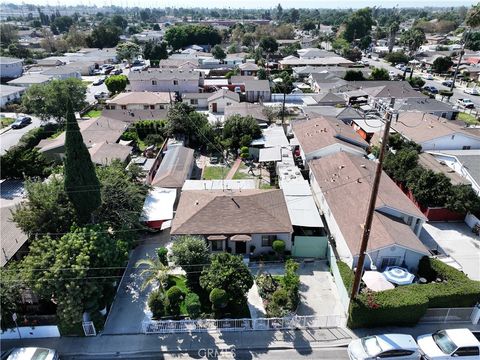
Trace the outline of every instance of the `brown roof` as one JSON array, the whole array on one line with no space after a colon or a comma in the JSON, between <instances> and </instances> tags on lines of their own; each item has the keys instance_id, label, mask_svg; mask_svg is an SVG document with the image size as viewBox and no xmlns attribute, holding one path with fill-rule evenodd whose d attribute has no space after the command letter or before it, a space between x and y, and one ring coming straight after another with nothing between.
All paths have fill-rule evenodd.
<instances>
[{"instance_id":1,"label":"brown roof","mask_svg":"<svg viewBox=\"0 0 480 360\"><path fill-rule=\"evenodd\" d=\"M210 95L207 100L209 102L222 98L225 98L230 99L238 103L240 102L240 97L238 93L230 91L231 90L225 89L221 89Z\"/></svg>"},{"instance_id":2,"label":"brown roof","mask_svg":"<svg viewBox=\"0 0 480 360\"><path fill-rule=\"evenodd\" d=\"M131 146L116 144L118 143L110 143L104 142L104 143L93 145L89 150L92 162L99 165L108 165L114 160L119 160L124 163L128 158L131 153L133 148Z\"/></svg>"},{"instance_id":3,"label":"brown roof","mask_svg":"<svg viewBox=\"0 0 480 360\"><path fill-rule=\"evenodd\" d=\"M431 140L460 133L472 137L480 138L479 136L467 131L461 126L458 124L437 116L420 112L404 112L399 115L398 121L394 121L391 126L396 131L400 133L405 137L419 144Z\"/></svg>"},{"instance_id":4,"label":"brown roof","mask_svg":"<svg viewBox=\"0 0 480 360\"><path fill-rule=\"evenodd\" d=\"M127 92L118 94L115 98L106 101L108 102L106 103L120 105L143 104L147 105L162 104L167 104L171 102L171 95L167 92Z\"/></svg>"},{"instance_id":5,"label":"brown roof","mask_svg":"<svg viewBox=\"0 0 480 360\"><path fill-rule=\"evenodd\" d=\"M225 119L227 119L233 115L239 115L244 117L247 116L251 116L255 119L260 122L270 122L264 111L265 107L259 104L254 104L246 102L242 102L244 103L233 104L225 107Z\"/></svg>"},{"instance_id":6,"label":"brown roof","mask_svg":"<svg viewBox=\"0 0 480 360\"><path fill-rule=\"evenodd\" d=\"M464 184L470 185L471 183L466 179L461 176L448 166L444 162L443 164L436 160L436 159L432 154L426 153L421 153L419 156L419 164L423 167L430 170L434 171L436 173L441 173L448 177L453 185L457 185Z\"/></svg>"},{"instance_id":7,"label":"brown roof","mask_svg":"<svg viewBox=\"0 0 480 360\"><path fill-rule=\"evenodd\" d=\"M304 152L308 154L312 152L329 146L338 143L345 145L349 144L353 147L358 147L364 149L368 147L368 143L350 126L346 125L343 121L333 118L321 116L310 120L293 122L292 126L295 137L297 138Z\"/></svg>"},{"instance_id":8,"label":"brown roof","mask_svg":"<svg viewBox=\"0 0 480 360\"><path fill-rule=\"evenodd\" d=\"M175 218L172 223L171 234L203 234L207 235L214 234L249 234L262 233L266 234L279 233L289 233L293 231L284 196L282 190L272 190L251 189L242 191L200 190L182 191Z\"/></svg>"},{"instance_id":9,"label":"brown roof","mask_svg":"<svg viewBox=\"0 0 480 360\"><path fill-rule=\"evenodd\" d=\"M165 154L154 178L152 182L153 186L169 188L181 188L188 176L194 160L194 150L179 145L170 147Z\"/></svg>"},{"instance_id":10,"label":"brown roof","mask_svg":"<svg viewBox=\"0 0 480 360\"><path fill-rule=\"evenodd\" d=\"M376 163L361 157L351 155L343 151L323 158L310 161L309 166L320 188L352 254L357 256L359 252L362 229L361 225L365 222L366 213L374 175ZM427 250L407 224L400 219L387 214L382 208L390 208L407 215L427 220L420 211L385 173L383 173L380 184L372 226L371 236L368 245L368 250L371 251L393 245L397 245L423 253L428 254Z\"/></svg>"},{"instance_id":11,"label":"brown roof","mask_svg":"<svg viewBox=\"0 0 480 360\"><path fill-rule=\"evenodd\" d=\"M17 252L25 243L29 237L13 222L11 212L15 210L15 205L7 207L2 207L0 210L1 230L2 238L1 244L2 252L0 258L0 266L3 267Z\"/></svg>"}]
</instances>

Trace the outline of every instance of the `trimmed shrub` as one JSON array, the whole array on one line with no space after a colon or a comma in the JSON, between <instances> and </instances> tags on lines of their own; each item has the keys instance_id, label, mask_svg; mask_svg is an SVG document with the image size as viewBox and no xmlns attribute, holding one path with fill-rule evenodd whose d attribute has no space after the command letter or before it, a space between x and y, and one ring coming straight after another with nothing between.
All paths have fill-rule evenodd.
<instances>
[{"instance_id":1,"label":"trimmed shrub","mask_svg":"<svg viewBox=\"0 0 480 360\"><path fill-rule=\"evenodd\" d=\"M168 250L164 247L159 247L161 248L157 248L157 255L159 259L159 260L163 265L168 266L168 257L167 259Z\"/></svg>"},{"instance_id":2,"label":"trimmed shrub","mask_svg":"<svg viewBox=\"0 0 480 360\"><path fill-rule=\"evenodd\" d=\"M190 318L194 319L199 317L201 313L201 305L200 300L198 295L194 293L188 293L185 299L185 305L187 312L190 317Z\"/></svg>"},{"instance_id":3,"label":"trimmed shrub","mask_svg":"<svg viewBox=\"0 0 480 360\"><path fill-rule=\"evenodd\" d=\"M278 254L283 254L285 250L285 242L282 240L276 239L278 240L273 241L272 246L273 250Z\"/></svg>"},{"instance_id":4,"label":"trimmed shrub","mask_svg":"<svg viewBox=\"0 0 480 360\"><path fill-rule=\"evenodd\" d=\"M209 299L212 304L213 309L220 309L226 307L228 299L227 294L224 290L217 288L215 288L210 292Z\"/></svg>"},{"instance_id":5,"label":"trimmed shrub","mask_svg":"<svg viewBox=\"0 0 480 360\"><path fill-rule=\"evenodd\" d=\"M289 302L288 306L290 310L294 310L297 306L299 301L299 291L300 281L299 276L297 272L299 265L294 260L288 259L285 264L285 274L282 280L283 284L283 288L288 292Z\"/></svg>"},{"instance_id":6,"label":"trimmed shrub","mask_svg":"<svg viewBox=\"0 0 480 360\"><path fill-rule=\"evenodd\" d=\"M345 263L341 261L337 261L337 266L339 270L340 275L341 275L344 285L348 293L350 293L353 285L354 279L354 274L351 268Z\"/></svg>"},{"instance_id":7,"label":"trimmed shrub","mask_svg":"<svg viewBox=\"0 0 480 360\"><path fill-rule=\"evenodd\" d=\"M167 302L168 308L172 315L178 315L180 311L180 305L185 295L183 291L178 287L176 286L172 286L167 292L166 294L167 298Z\"/></svg>"},{"instance_id":8,"label":"trimmed shrub","mask_svg":"<svg viewBox=\"0 0 480 360\"><path fill-rule=\"evenodd\" d=\"M165 315L165 297L163 293L159 290L154 290L149 295L147 303L149 307L152 312L153 316L154 319L158 319Z\"/></svg>"},{"instance_id":9,"label":"trimmed shrub","mask_svg":"<svg viewBox=\"0 0 480 360\"><path fill-rule=\"evenodd\" d=\"M289 301L289 296L288 292L284 289L282 288L278 288L272 295L272 297L271 302L275 303L279 306L281 307L285 307L288 305Z\"/></svg>"}]
</instances>

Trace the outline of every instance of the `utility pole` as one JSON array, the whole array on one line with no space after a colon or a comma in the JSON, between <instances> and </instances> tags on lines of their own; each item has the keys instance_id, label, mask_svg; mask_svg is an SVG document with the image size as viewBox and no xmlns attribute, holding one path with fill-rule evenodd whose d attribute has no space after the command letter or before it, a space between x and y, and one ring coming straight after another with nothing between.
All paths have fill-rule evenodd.
<instances>
[{"instance_id":1,"label":"utility pole","mask_svg":"<svg viewBox=\"0 0 480 360\"><path fill-rule=\"evenodd\" d=\"M358 294L363 273L364 264L368 242L370 235L373 218L382 170L383 162L386 149L389 137L389 132L393 114L388 109L385 113L386 117L384 132L382 139L382 143L379 156L374 179L371 193L369 201L366 219L364 224L359 257L356 268L355 276L351 296L351 302L355 299ZM392 98L391 104L394 103L394 98Z\"/></svg>"},{"instance_id":2,"label":"utility pole","mask_svg":"<svg viewBox=\"0 0 480 360\"><path fill-rule=\"evenodd\" d=\"M458 73L462 58L463 57L466 43L468 37L470 32L470 29L467 29L464 34L464 38L458 61L456 66L453 79L450 87L450 91L452 92L454 87L455 87L455 83Z\"/></svg>"}]
</instances>

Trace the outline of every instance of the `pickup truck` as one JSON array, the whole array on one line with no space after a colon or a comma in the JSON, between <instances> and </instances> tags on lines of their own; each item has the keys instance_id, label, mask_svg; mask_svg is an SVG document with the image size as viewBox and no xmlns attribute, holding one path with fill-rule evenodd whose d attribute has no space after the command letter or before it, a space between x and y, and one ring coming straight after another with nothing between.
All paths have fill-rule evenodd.
<instances>
[{"instance_id":1,"label":"pickup truck","mask_svg":"<svg viewBox=\"0 0 480 360\"><path fill-rule=\"evenodd\" d=\"M464 359L473 360L480 360L480 332L473 332L468 329L449 329L438 331L432 334L428 334L420 336L416 339L421 351L424 355L425 359L430 360Z\"/></svg>"}]
</instances>

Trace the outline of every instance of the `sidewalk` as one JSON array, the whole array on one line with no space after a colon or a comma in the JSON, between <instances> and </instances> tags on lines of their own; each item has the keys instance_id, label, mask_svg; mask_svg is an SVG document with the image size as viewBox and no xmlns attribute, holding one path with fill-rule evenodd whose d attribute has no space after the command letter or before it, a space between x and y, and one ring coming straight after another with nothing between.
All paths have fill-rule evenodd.
<instances>
[{"instance_id":1,"label":"sidewalk","mask_svg":"<svg viewBox=\"0 0 480 360\"><path fill-rule=\"evenodd\" d=\"M201 349L229 349L233 347L238 350L283 349L304 349L346 346L354 336L348 329L338 328L329 329L286 331L261 331L189 333L141 335L106 335L88 338L82 337L71 337L40 339L16 340L6 340L1 343L2 351L13 347L26 346L37 346L57 349L61 356L80 358L93 355L97 357L116 358L120 356L125 356L167 353L195 352Z\"/></svg>"},{"instance_id":2,"label":"sidewalk","mask_svg":"<svg viewBox=\"0 0 480 360\"><path fill-rule=\"evenodd\" d=\"M232 166L230 170L225 178L225 180L229 180L233 179L233 178L235 174L239 168L242 162L242 160L241 158L237 158Z\"/></svg>"}]
</instances>

